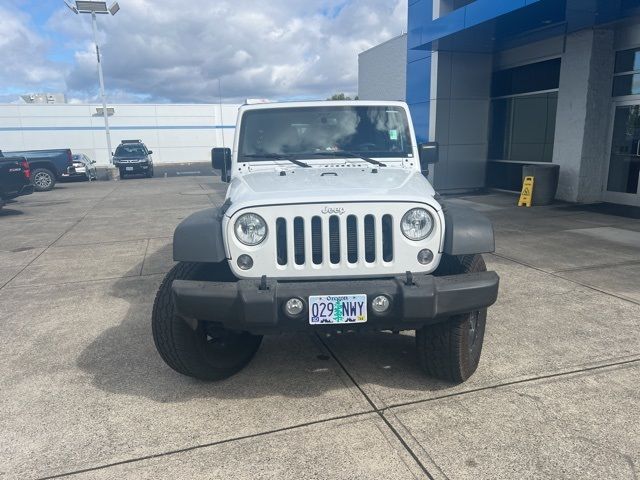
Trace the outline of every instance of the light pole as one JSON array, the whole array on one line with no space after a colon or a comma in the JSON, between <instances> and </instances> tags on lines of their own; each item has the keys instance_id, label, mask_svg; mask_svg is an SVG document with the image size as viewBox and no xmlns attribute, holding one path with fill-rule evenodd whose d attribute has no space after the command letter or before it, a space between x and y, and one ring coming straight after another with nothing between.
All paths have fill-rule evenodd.
<instances>
[{"instance_id":1,"label":"light pole","mask_svg":"<svg viewBox=\"0 0 640 480\"><path fill-rule=\"evenodd\" d=\"M107 8L106 2L100 1L75 1L75 6L69 3L65 0L65 5L76 14L82 13L91 14L92 20L92 27L97 60L100 89L100 93L102 101L108 154L108 163L112 164L112 150L107 107L100 51L97 38L97 25L96 14L109 14L114 15L121 9L116 1L111 6Z\"/></svg>"}]
</instances>

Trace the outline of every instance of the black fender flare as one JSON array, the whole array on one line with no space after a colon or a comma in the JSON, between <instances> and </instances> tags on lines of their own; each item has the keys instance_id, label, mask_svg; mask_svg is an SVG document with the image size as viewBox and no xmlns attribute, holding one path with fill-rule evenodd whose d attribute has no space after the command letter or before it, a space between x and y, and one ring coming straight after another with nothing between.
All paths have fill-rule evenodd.
<instances>
[{"instance_id":1,"label":"black fender flare","mask_svg":"<svg viewBox=\"0 0 640 480\"><path fill-rule=\"evenodd\" d=\"M223 213L220 207L215 207L195 212L183 220L175 229L173 239L173 261L205 263L219 263L226 259L222 228Z\"/></svg>"},{"instance_id":2,"label":"black fender flare","mask_svg":"<svg viewBox=\"0 0 640 480\"><path fill-rule=\"evenodd\" d=\"M493 226L489 218L469 208L443 203L443 212L445 220L445 234L443 252L450 255L461 255L490 253L495 251L495 243Z\"/></svg>"}]
</instances>

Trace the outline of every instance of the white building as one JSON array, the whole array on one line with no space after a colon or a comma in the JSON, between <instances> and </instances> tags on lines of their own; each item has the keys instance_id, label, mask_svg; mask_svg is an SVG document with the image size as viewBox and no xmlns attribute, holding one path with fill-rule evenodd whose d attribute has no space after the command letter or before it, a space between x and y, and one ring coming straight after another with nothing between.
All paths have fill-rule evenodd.
<instances>
[{"instance_id":1,"label":"white building","mask_svg":"<svg viewBox=\"0 0 640 480\"><path fill-rule=\"evenodd\" d=\"M209 162L211 157L211 148L232 145L239 105L199 104L110 104L110 122L112 150L124 139L140 139L152 150L155 163ZM1 104L0 109L0 151L70 148L74 153L84 153L102 165L107 165L110 158L107 146L101 105L48 104Z\"/></svg>"}]
</instances>

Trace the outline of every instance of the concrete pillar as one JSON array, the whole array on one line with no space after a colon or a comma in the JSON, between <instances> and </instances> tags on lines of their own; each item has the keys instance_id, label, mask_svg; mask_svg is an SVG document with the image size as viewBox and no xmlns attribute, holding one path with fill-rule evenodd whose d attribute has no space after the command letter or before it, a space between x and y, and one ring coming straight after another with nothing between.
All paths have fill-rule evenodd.
<instances>
[{"instance_id":1,"label":"concrete pillar","mask_svg":"<svg viewBox=\"0 0 640 480\"><path fill-rule=\"evenodd\" d=\"M614 64L614 31L603 30L585 30L567 35L565 51L562 60L560 79L553 162L560 165L560 177L557 199L573 202L592 202L601 200L610 151L609 137L612 102L612 87Z\"/></svg>"}]
</instances>

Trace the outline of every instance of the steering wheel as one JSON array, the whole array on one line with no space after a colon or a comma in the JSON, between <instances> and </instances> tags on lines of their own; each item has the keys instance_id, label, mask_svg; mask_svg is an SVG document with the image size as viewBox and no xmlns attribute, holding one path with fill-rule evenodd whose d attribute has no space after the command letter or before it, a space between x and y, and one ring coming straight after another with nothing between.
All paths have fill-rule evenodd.
<instances>
[{"instance_id":1,"label":"steering wheel","mask_svg":"<svg viewBox=\"0 0 640 480\"><path fill-rule=\"evenodd\" d=\"M369 151L373 150L377 148L377 145L374 143L363 143L357 145L357 150L362 150Z\"/></svg>"}]
</instances>

